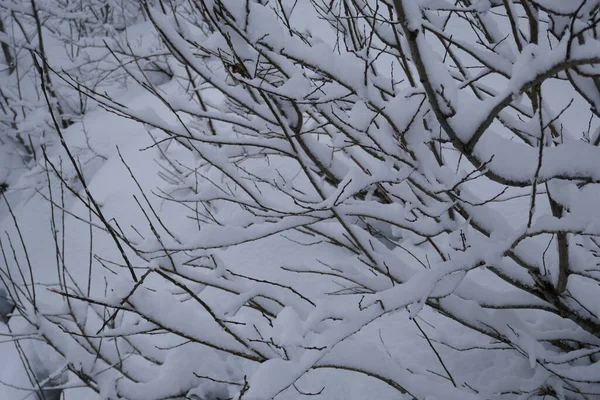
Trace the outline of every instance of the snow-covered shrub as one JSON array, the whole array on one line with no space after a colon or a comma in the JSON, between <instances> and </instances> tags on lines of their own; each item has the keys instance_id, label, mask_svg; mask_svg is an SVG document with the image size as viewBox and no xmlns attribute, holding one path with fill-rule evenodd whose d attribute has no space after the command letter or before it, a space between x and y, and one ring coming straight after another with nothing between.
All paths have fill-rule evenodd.
<instances>
[{"instance_id":1,"label":"snow-covered shrub","mask_svg":"<svg viewBox=\"0 0 600 400\"><path fill-rule=\"evenodd\" d=\"M121 69L112 52L119 51L126 41L127 27L143 22L145 18L141 4L136 0L25 0L8 0L0 3L0 31L2 46L0 85L0 151L3 159L0 165L0 183L14 184L22 173L21 168L34 166L36 161L43 159L43 147L57 140L48 109L50 104L60 125L63 129L80 119L89 110L90 102L78 89L79 85L103 91L114 87L114 82L126 83L127 74ZM158 64L155 60L151 65L142 58L137 63L144 69L156 70ZM78 82L75 88L63 81L66 76ZM129 50L137 50L134 31ZM48 100L42 93L43 84Z\"/></svg>"},{"instance_id":2,"label":"snow-covered shrub","mask_svg":"<svg viewBox=\"0 0 600 400\"><path fill-rule=\"evenodd\" d=\"M144 125L153 141L145 152L156 159L160 184L130 166L140 155L115 153L111 159L126 168L137 207L113 206L100 185L90 187L68 145L64 149L79 186L73 193L85 207L72 212L114 245L96 250L90 245L90 275L94 259L117 277L91 285L67 276L65 262L56 258L63 279L51 291L64 299L63 309L37 307L28 274L5 276L21 317L63 357L71 385L84 385L106 399L231 398L249 400L317 398L328 399L485 399L600 398L600 298L598 258L600 247L600 133L598 120L600 44L597 38L600 2L593 0L464 0L455 2L414 0L191 0L144 4L145 12L170 53L162 58L174 78L159 87L122 47L120 67L149 92L143 101L126 104L81 84L81 91L114 113Z\"/></svg>"}]
</instances>

